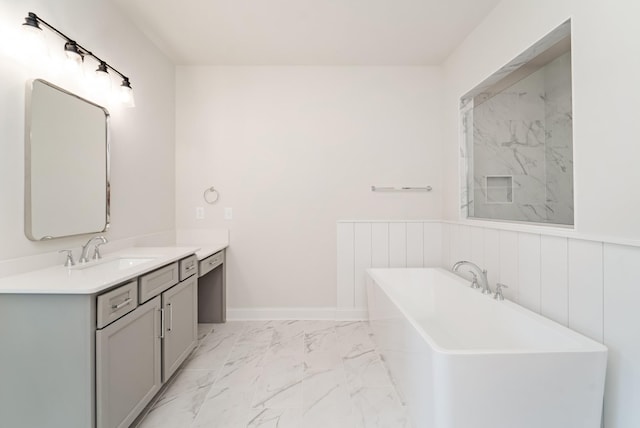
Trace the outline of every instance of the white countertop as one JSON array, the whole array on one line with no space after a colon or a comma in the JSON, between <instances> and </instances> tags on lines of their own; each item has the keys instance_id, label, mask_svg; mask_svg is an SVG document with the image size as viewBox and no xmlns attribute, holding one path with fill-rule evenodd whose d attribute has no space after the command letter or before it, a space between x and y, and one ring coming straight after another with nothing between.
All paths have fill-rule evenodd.
<instances>
[{"instance_id":1,"label":"white countertop","mask_svg":"<svg viewBox=\"0 0 640 428\"><path fill-rule=\"evenodd\" d=\"M92 294L97 293L119 284L195 253L200 260L226 247L228 244L213 245L206 247L134 247L107 254L100 261L93 261L83 265L77 264L73 267L56 266L17 275L0 278L0 294ZM118 269L112 269L90 268L121 258L150 258L154 259L128 268Z\"/></svg>"},{"instance_id":2,"label":"white countertop","mask_svg":"<svg viewBox=\"0 0 640 428\"><path fill-rule=\"evenodd\" d=\"M219 243L214 243L200 246L200 247L195 253L197 257L200 261L226 248L229 246L228 242L225 243L221 242Z\"/></svg>"}]
</instances>

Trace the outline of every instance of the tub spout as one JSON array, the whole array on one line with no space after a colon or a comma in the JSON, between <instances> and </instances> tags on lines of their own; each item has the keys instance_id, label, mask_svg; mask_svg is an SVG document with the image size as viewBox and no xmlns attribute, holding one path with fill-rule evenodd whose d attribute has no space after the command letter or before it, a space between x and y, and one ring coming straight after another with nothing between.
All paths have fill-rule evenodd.
<instances>
[{"instance_id":1,"label":"tub spout","mask_svg":"<svg viewBox=\"0 0 640 428\"><path fill-rule=\"evenodd\" d=\"M491 294L492 292L489 285L487 275L487 271L481 268L473 262L463 260L457 262L453 265L452 270L455 274L463 266L467 266L469 270L474 276L474 280L479 279L482 291L482 294Z\"/></svg>"}]
</instances>

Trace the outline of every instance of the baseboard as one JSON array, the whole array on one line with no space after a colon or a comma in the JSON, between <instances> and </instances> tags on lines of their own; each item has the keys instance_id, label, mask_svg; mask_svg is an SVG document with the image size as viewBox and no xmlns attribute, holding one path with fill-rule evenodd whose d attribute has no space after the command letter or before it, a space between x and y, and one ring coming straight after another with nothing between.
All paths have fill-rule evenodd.
<instances>
[{"instance_id":1,"label":"baseboard","mask_svg":"<svg viewBox=\"0 0 640 428\"><path fill-rule=\"evenodd\" d=\"M364 320L368 319L368 313L366 309L359 309L331 308L300 307L296 308L227 308L227 320L233 321L248 320Z\"/></svg>"}]
</instances>

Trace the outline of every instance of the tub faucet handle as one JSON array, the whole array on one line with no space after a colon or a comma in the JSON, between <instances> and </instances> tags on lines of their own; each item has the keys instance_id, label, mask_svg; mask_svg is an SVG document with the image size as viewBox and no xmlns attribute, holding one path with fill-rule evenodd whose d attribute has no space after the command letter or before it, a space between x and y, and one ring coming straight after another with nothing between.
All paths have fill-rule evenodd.
<instances>
[{"instance_id":1,"label":"tub faucet handle","mask_svg":"<svg viewBox=\"0 0 640 428\"><path fill-rule=\"evenodd\" d=\"M501 283L497 283L496 286L496 290L494 295L494 299L497 300L504 300L504 298L502 290L504 288L510 288L506 285Z\"/></svg>"}]
</instances>

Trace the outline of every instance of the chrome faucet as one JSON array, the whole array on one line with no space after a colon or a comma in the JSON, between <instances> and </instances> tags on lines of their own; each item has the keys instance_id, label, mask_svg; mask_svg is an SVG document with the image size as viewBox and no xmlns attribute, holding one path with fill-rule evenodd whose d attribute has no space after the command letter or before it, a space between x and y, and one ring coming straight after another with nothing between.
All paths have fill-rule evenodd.
<instances>
[{"instance_id":1,"label":"chrome faucet","mask_svg":"<svg viewBox=\"0 0 640 428\"><path fill-rule=\"evenodd\" d=\"M479 266L472 262L463 260L457 262L453 265L452 270L455 274L459 268L466 265L470 268L469 272L473 275L472 288L478 288L477 284L479 279L480 285L482 290L482 294L491 294L492 292L490 288L487 276L487 271L480 268Z\"/></svg>"},{"instance_id":2,"label":"chrome faucet","mask_svg":"<svg viewBox=\"0 0 640 428\"><path fill-rule=\"evenodd\" d=\"M82 246L81 257L80 255L79 263L88 263L88 253L90 245L97 240L101 242L95 243L93 259L96 260L101 258L101 255L99 251L99 246L108 243L108 240L103 236L97 236L89 239L87 243Z\"/></svg>"}]
</instances>

